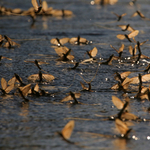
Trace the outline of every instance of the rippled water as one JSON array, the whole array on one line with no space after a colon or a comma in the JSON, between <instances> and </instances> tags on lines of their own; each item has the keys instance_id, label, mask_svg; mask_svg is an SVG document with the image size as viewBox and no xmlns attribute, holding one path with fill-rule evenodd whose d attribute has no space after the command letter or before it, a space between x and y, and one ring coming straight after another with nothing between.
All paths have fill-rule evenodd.
<instances>
[{"instance_id":1,"label":"rippled water","mask_svg":"<svg viewBox=\"0 0 150 150\"><path fill-rule=\"evenodd\" d=\"M87 45L76 45L66 44L67 47L71 48L76 61L80 61L89 57L85 53L95 47L99 50L96 58L103 58L105 61L111 54L118 55L110 46L110 44L117 48L123 43L126 45L123 53L123 58L130 56L128 49L129 43L126 39L122 41L116 38L116 35L124 32L116 25L129 24L134 28L140 31L135 40L142 42L149 39L150 25L150 21L143 20L138 16L132 19L131 16L136 10L140 10L146 17L150 17L150 4L149 0L138 0L136 6L129 6L129 0L121 0L115 5L109 5L103 6L90 4L90 0L47 0L48 5L56 9L68 9L74 12L74 16L70 18L64 18L46 17L38 16L34 25L32 25L31 17L25 16L0 16L0 34L8 36L21 45L19 48L12 49L0 48L0 54L13 59L0 61L0 78L4 77L8 81L16 73L22 78L25 83L28 83L27 78L31 74L39 73L37 67L32 63L25 63L24 60L30 60L34 61L35 59L47 62L50 64L41 65L42 69L57 77L54 81L48 84L39 84L40 87L51 93L57 93L50 96L32 97L28 95L28 99L34 100L22 108L20 104L23 100L20 96L11 94L0 97L0 150L12 149L19 150L33 149L37 150L46 149L99 149L107 150L111 149L126 150L137 149L135 150L148 149L149 144L148 135L149 137L150 122L133 122L132 129L129 140L96 135L90 133L96 133L106 135L120 135L115 130L115 122L108 120L104 122L100 116L110 116L118 113L117 107L112 107L113 104L111 100L112 94L124 100L122 91L114 91L109 88L117 82L114 79L114 74L116 71L120 72L129 71L133 72L130 77L136 76L145 69L148 63L141 60L139 64L132 66L132 63L123 63L119 64L117 61L113 61L113 66L104 65L98 66L98 62L94 63L81 64L76 70L68 70L67 68L73 67L73 64L55 61L58 57L53 48L50 42L51 38L74 37L81 36L94 43ZM60 100L66 96L69 91L78 92L82 89L80 83L83 81L79 74L87 81L91 81L98 69L96 76L92 82L92 88L93 92L81 92L81 96L78 100L85 104L71 106L67 104L59 103ZM145 100L144 102L132 98L130 101L130 111L134 114L141 118L150 119L149 112L145 110L149 107L149 101ZM67 122L73 119L75 120L75 127L70 140L79 143L78 145L67 144L56 132L61 131ZM19 8L26 10L32 6L30 0L18 1L4 0L6 1L0 1L0 5L11 8ZM150 56L149 46L149 41L141 47L143 54ZM114 12L121 14L126 12L127 14L121 21L117 22L117 17L110 12ZM130 137L133 136L137 136L136 140ZM130 97L136 95L131 93Z\"/></svg>"}]
</instances>

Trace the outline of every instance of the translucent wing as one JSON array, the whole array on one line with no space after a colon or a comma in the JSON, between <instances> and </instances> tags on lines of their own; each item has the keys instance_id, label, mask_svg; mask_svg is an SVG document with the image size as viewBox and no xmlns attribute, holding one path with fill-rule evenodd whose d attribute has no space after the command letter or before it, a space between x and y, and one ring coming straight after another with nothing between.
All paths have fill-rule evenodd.
<instances>
[{"instance_id":1,"label":"translucent wing","mask_svg":"<svg viewBox=\"0 0 150 150\"><path fill-rule=\"evenodd\" d=\"M71 95L69 95L67 96L60 101L61 102L66 102L70 100L74 100L73 99ZM78 98L82 95L79 93L75 93L74 96L75 94L75 98Z\"/></svg>"},{"instance_id":2,"label":"translucent wing","mask_svg":"<svg viewBox=\"0 0 150 150\"><path fill-rule=\"evenodd\" d=\"M68 140L70 137L74 128L75 124L74 120L72 120L68 122L62 130L61 133L64 138Z\"/></svg>"},{"instance_id":3,"label":"translucent wing","mask_svg":"<svg viewBox=\"0 0 150 150\"><path fill-rule=\"evenodd\" d=\"M37 80L39 80L39 74L32 74L34 75L30 75L27 79L33 81L33 82Z\"/></svg>"},{"instance_id":4,"label":"translucent wing","mask_svg":"<svg viewBox=\"0 0 150 150\"><path fill-rule=\"evenodd\" d=\"M140 30L135 30L133 31L129 34L128 35L129 38L132 38L138 35L139 31Z\"/></svg>"},{"instance_id":5,"label":"translucent wing","mask_svg":"<svg viewBox=\"0 0 150 150\"><path fill-rule=\"evenodd\" d=\"M118 39L123 40L126 38L125 35L121 34L118 34L117 37Z\"/></svg>"},{"instance_id":6,"label":"translucent wing","mask_svg":"<svg viewBox=\"0 0 150 150\"><path fill-rule=\"evenodd\" d=\"M42 9L45 13L48 9L48 5L46 1L43 1L42 4Z\"/></svg>"},{"instance_id":7,"label":"translucent wing","mask_svg":"<svg viewBox=\"0 0 150 150\"><path fill-rule=\"evenodd\" d=\"M65 37L67 38L64 38L60 39L60 43L63 45L69 42L69 38Z\"/></svg>"},{"instance_id":8,"label":"translucent wing","mask_svg":"<svg viewBox=\"0 0 150 150\"><path fill-rule=\"evenodd\" d=\"M84 90L89 90L89 88L87 88L81 81L80 83L81 85Z\"/></svg>"},{"instance_id":9,"label":"translucent wing","mask_svg":"<svg viewBox=\"0 0 150 150\"><path fill-rule=\"evenodd\" d=\"M55 49L55 51L60 57L64 56L62 55L65 54L70 50L66 47L59 47Z\"/></svg>"},{"instance_id":10,"label":"translucent wing","mask_svg":"<svg viewBox=\"0 0 150 150\"><path fill-rule=\"evenodd\" d=\"M118 53L122 52L124 49L124 45L123 43L119 49Z\"/></svg>"},{"instance_id":11,"label":"translucent wing","mask_svg":"<svg viewBox=\"0 0 150 150\"><path fill-rule=\"evenodd\" d=\"M115 122L116 127L119 131L121 134L125 135L128 131L129 129L126 124L119 119L116 119Z\"/></svg>"},{"instance_id":12,"label":"translucent wing","mask_svg":"<svg viewBox=\"0 0 150 150\"><path fill-rule=\"evenodd\" d=\"M96 56L98 51L96 47L93 48L93 49L89 51L89 54L93 57L95 57Z\"/></svg>"},{"instance_id":13,"label":"translucent wing","mask_svg":"<svg viewBox=\"0 0 150 150\"><path fill-rule=\"evenodd\" d=\"M122 79L124 79L132 73L129 71L125 72L124 72L120 74Z\"/></svg>"},{"instance_id":14,"label":"translucent wing","mask_svg":"<svg viewBox=\"0 0 150 150\"><path fill-rule=\"evenodd\" d=\"M36 12L37 12L39 8L38 4L36 0L31 0L31 2Z\"/></svg>"},{"instance_id":15,"label":"translucent wing","mask_svg":"<svg viewBox=\"0 0 150 150\"><path fill-rule=\"evenodd\" d=\"M23 95L23 96L27 96L29 91L31 88L31 84L29 84L23 87L18 88L20 89Z\"/></svg>"},{"instance_id":16,"label":"translucent wing","mask_svg":"<svg viewBox=\"0 0 150 150\"><path fill-rule=\"evenodd\" d=\"M6 88L5 91L7 93L8 93L14 88L14 84L12 84Z\"/></svg>"},{"instance_id":17,"label":"translucent wing","mask_svg":"<svg viewBox=\"0 0 150 150\"><path fill-rule=\"evenodd\" d=\"M75 44L75 42L79 39L76 37L74 37L70 39L69 42L69 43L74 44Z\"/></svg>"},{"instance_id":18,"label":"translucent wing","mask_svg":"<svg viewBox=\"0 0 150 150\"><path fill-rule=\"evenodd\" d=\"M16 80L17 81L16 77L12 77L8 82L8 85L15 84Z\"/></svg>"},{"instance_id":19,"label":"translucent wing","mask_svg":"<svg viewBox=\"0 0 150 150\"><path fill-rule=\"evenodd\" d=\"M53 75L49 74L42 74L42 78L46 80L47 81L51 81L55 79L55 77Z\"/></svg>"},{"instance_id":20,"label":"translucent wing","mask_svg":"<svg viewBox=\"0 0 150 150\"><path fill-rule=\"evenodd\" d=\"M7 81L3 78L1 78L1 86L4 91L7 87Z\"/></svg>"},{"instance_id":21,"label":"translucent wing","mask_svg":"<svg viewBox=\"0 0 150 150\"><path fill-rule=\"evenodd\" d=\"M124 105L124 104L118 97L114 96L112 96L112 100L114 105L119 109L122 109Z\"/></svg>"}]
</instances>

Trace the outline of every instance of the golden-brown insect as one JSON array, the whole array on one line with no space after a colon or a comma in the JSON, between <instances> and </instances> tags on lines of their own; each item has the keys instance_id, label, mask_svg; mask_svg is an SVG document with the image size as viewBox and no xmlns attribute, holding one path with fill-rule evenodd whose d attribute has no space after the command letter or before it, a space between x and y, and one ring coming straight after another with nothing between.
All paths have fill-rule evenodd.
<instances>
[{"instance_id":1,"label":"golden-brown insect","mask_svg":"<svg viewBox=\"0 0 150 150\"><path fill-rule=\"evenodd\" d=\"M86 40L88 39L83 38L79 36L77 37L70 38L69 43L78 45L83 44L88 44L90 42Z\"/></svg>"},{"instance_id":2,"label":"golden-brown insect","mask_svg":"<svg viewBox=\"0 0 150 150\"><path fill-rule=\"evenodd\" d=\"M7 86L7 81L3 78L1 78L1 86L2 88L0 90L2 91L3 95L7 94L14 88L14 84L12 83L11 85Z\"/></svg>"},{"instance_id":3,"label":"golden-brown insect","mask_svg":"<svg viewBox=\"0 0 150 150\"><path fill-rule=\"evenodd\" d=\"M115 121L116 128L118 129L121 134L122 137L127 138L129 133L130 133L131 129L129 129L125 123L119 119L117 118Z\"/></svg>"},{"instance_id":4,"label":"golden-brown insect","mask_svg":"<svg viewBox=\"0 0 150 150\"><path fill-rule=\"evenodd\" d=\"M127 35L125 34L118 34L117 37L118 39L122 40L126 39L125 38L129 40L129 42L133 42L129 39L132 38L133 38L138 35L139 31L140 30L135 30L133 31Z\"/></svg>"},{"instance_id":5,"label":"golden-brown insect","mask_svg":"<svg viewBox=\"0 0 150 150\"><path fill-rule=\"evenodd\" d=\"M35 82L36 81L43 82L44 81L49 82L55 79L55 77L53 75L49 74L44 74L40 71L39 70L39 74L34 74L29 76L28 79L29 80Z\"/></svg>"},{"instance_id":6,"label":"golden-brown insect","mask_svg":"<svg viewBox=\"0 0 150 150\"><path fill-rule=\"evenodd\" d=\"M70 138L73 131L75 125L75 121L73 120L72 120L68 122L62 130L63 131L59 132L58 131L59 135L61 135L64 140L69 143L74 144L74 142L69 141Z\"/></svg>"},{"instance_id":7,"label":"golden-brown insect","mask_svg":"<svg viewBox=\"0 0 150 150\"><path fill-rule=\"evenodd\" d=\"M118 19L116 20L119 21L123 18L121 17L123 17L127 14L125 13L121 15L115 14L117 13L111 12L115 15L116 15Z\"/></svg>"},{"instance_id":8,"label":"golden-brown insect","mask_svg":"<svg viewBox=\"0 0 150 150\"><path fill-rule=\"evenodd\" d=\"M72 92L70 92L69 95L62 99L60 102L66 102L70 100L74 100L73 95L72 97ZM74 93L75 98L78 98L82 95L80 93Z\"/></svg>"},{"instance_id":9,"label":"golden-brown insect","mask_svg":"<svg viewBox=\"0 0 150 150\"><path fill-rule=\"evenodd\" d=\"M65 37L67 38L60 38L62 39L55 38L51 39L51 42L50 40L51 44L53 44L59 46L61 46L69 42L69 38Z\"/></svg>"},{"instance_id":10,"label":"golden-brown insect","mask_svg":"<svg viewBox=\"0 0 150 150\"><path fill-rule=\"evenodd\" d=\"M41 0L39 0L40 7L39 4L38 6L37 0L31 0L31 2L33 6L36 13L39 13L41 11L42 7L42 5L41 7L42 3Z\"/></svg>"},{"instance_id":11,"label":"golden-brown insect","mask_svg":"<svg viewBox=\"0 0 150 150\"><path fill-rule=\"evenodd\" d=\"M123 30L121 31L126 31L127 30L131 32L135 30L136 29L134 29L129 25L131 24L126 24L128 25L118 25L118 27L119 27Z\"/></svg>"},{"instance_id":12,"label":"golden-brown insect","mask_svg":"<svg viewBox=\"0 0 150 150\"><path fill-rule=\"evenodd\" d=\"M87 54L88 54L90 58L92 58L96 56L98 51L96 47L95 46L92 50L88 51L87 50Z\"/></svg>"}]
</instances>

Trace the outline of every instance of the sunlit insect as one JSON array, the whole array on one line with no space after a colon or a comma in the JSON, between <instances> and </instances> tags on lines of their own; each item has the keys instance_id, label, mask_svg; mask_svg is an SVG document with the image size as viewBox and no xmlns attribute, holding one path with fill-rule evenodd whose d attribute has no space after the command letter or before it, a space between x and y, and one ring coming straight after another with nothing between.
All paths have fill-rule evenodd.
<instances>
[{"instance_id":1,"label":"sunlit insect","mask_svg":"<svg viewBox=\"0 0 150 150\"><path fill-rule=\"evenodd\" d=\"M1 47L4 41L4 38L1 34L0 36L0 47Z\"/></svg>"},{"instance_id":2,"label":"sunlit insect","mask_svg":"<svg viewBox=\"0 0 150 150\"><path fill-rule=\"evenodd\" d=\"M21 45L17 43L13 41L12 42L12 38L11 40L8 36L4 35L5 40L7 41L4 45L4 47L9 48L13 48L11 47L18 46L19 47Z\"/></svg>"},{"instance_id":3,"label":"sunlit insect","mask_svg":"<svg viewBox=\"0 0 150 150\"><path fill-rule=\"evenodd\" d=\"M1 89L0 90L2 91L3 95L7 94L14 88L14 84L12 83L11 85L7 86L7 81L3 78L1 78Z\"/></svg>"},{"instance_id":4,"label":"sunlit insect","mask_svg":"<svg viewBox=\"0 0 150 150\"><path fill-rule=\"evenodd\" d=\"M81 94L79 93L74 93L70 91L69 95L62 99L60 102L66 102L72 100L74 100L75 103L79 103L76 99L76 98L80 98Z\"/></svg>"},{"instance_id":5,"label":"sunlit insect","mask_svg":"<svg viewBox=\"0 0 150 150\"><path fill-rule=\"evenodd\" d=\"M59 135L61 135L64 140L69 143L73 143L72 144L74 143L70 141L69 140L73 131L75 125L75 121L73 120L72 120L68 122L62 130L63 131L59 132L58 131Z\"/></svg>"},{"instance_id":6,"label":"sunlit insect","mask_svg":"<svg viewBox=\"0 0 150 150\"><path fill-rule=\"evenodd\" d=\"M69 61L74 59L74 56L73 55L70 55L71 49L67 50L66 48L65 50L64 49L62 49L62 47L58 48L54 50L56 51L57 54L61 57L59 59L57 59L58 61ZM64 50L64 53L62 52ZM66 52L65 51L66 51Z\"/></svg>"},{"instance_id":7,"label":"sunlit insect","mask_svg":"<svg viewBox=\"0 0 150 150\"><path fill-rule=\"evenodd\" d=\"M126 77L130 75L132 73L129 71L125 72L124 72L120 74L118 72L114 73L116 74L114 78L116 79L114 80L120 81L122 83L126 78Z\"/></svg>"},{"instance_id":8,"label":"sunlit insect","mask_svg":"<svg viewBox=\"0 0 150 150\"><path fill-rule=\"evenodd\" d=\"M6 59L11 60L13 59L0 55L0 62L2 59Z\"/></svg>"},{"instance_id":9,"label":"sunlit insect","mask_svg":"<svg viewBox=\"0 0 150 150\"><path fill-rule=\"evenodd\" d=\"M41 11L42 7L42 1L40 0L39 1L40 6L38 5L37 0L31 0L31 2L33 6L36 13L39 13Z\"/></svg>"},{"instance_id":10,"label":"sunlit insect","mask_svg":"<svg viewBox=\"0 0 150 150\"><path fill-rule=\"evenodd\" d=\"M27 103L31 100L28 100L26 97L28 94L30 90L31 86L31 84L29 84L23 87L19 88L18 87L18 91L23 99L24 99L24 102L21 103Z\"/></svg>"},{"instance_id":11,"label":"sunlit insect","mask_svg":"<svg viewBox=\"0 0 150 150\"><path fill-rule=\"evenodd\" d=\"M112 12L113 14L117 16L118 19L116 20L119 21L123 18L122 17L126 16L126 13L125 13L121 15L115 14L117 13Z\"/></svg>"},{"instance_id":12,"label":"sunlit insect","mask_svg":"<svg viewBox=\"0 0 150 150\"><path fill-rule=\"evenodd\" d=\"M128 25L118 25L118 27L119 27L123 30L121 31L126 31L127 30L131 32L132 32L136 29L134 29L129 25L131 24L126 24Z\"/></svg>"},{"instance_id":13,"label":"sunlit insect","mask_svg":"<svg viewBox=\"0 0 150 150\"><path fill-rule=\"evenodd\" d=\"M53 44L59 46L61 46L69 42L69 38L62 38L60 39L56 38L52 38L54 39L50 39L52 40L50 41L52 45Z\"/></svg>"},{"instance_id":14,"label":"sunlit insect","mask_svg":"<svg viewBox=\"0 0 150 150\"><path fill-rule=\"evenodd\" d=\"M121 137L127 138L132 129L129 129L125 123L119 119L117 118L115 121L115 123L116 127L121 134Z\"/></svg>"},{"instance_id":15,"label":"sunlit insect","mask_svg":"<svg viewBox=\"0 0 150 150\"><path fill-rule=\"evenodd\" d=\"M72 70L76 69L79 65L81 63L77 62L76 62L74 66L75 67L69 68L67 69L72 69Z\"/></svg>"},{"instance_id":16,"label":"sunlit insect","mask_svg":"<svg viewBox=\"0 0 150 150\"><path fill-rule=\"evenodd\" d=\"M25 98L29 93L30 88L31 90L31 84L27 84L27 85L23 87L19 87L19 88Z\"/></svg>"},{"instance_id":17,"label":"sunlit insect","mask_svg":"<svg viewBox=\"0 0 150 150\"><path fill-rule=\"evenodd\" d=\"M137 16L138 14L141 18L145 19L146 18L141 12L137 10L132 16L133 17Z\"/></svg>"},{"instance_id":18,"label":"sunlit insect","mask_svg":"<svg viewBox=\"0 0 150 150\"><path fill-rule=\"evenodd\" d=\"M86 40L88 39L83 38L79 36L77 37L70 38L69 43L78 45L83 44L88 44L90 42Z\"/></svg>"},{"instance_id":19,"label":"sunlit insect","mask_svg":"<svg viewBox=\"0 0 150 150\"><path fill-rule=\"evenodd\" d=\"M132 82L133 79L129 78L125 78L127 79L123 80L123 82L119 82L111 87L112 90L121 90L125 93L126 93L129 86Z\"/></svg>"},{"instance_id":20,"label":"sunlit insect","mask_svg":"<svg viewBox=\"0 0 150 150\"><path fill-rule=\"evenodd\" d=\"M43 74L40 70L38 74L36 74L30 75L28 78L28 80L35 82L35 81L44 82L44 81L49 82L55 79L55 77L53 75L49 74Z\"/></svg>"},{"instance_id":21,"label":"sunlit insect","mask_svg":"<svg viewBox=\"0 0 150 150\"><path fill-rule=\"evenodd\" d=\"M128 34L118 34L117 37L118 39L123 40L126 38L126 40L127 38L129 42L133 42L129 39L132 38L133 38L138 35L139 31L140 30L135 30L133 31L127 35Z\"/></svg>"},{"instance_id":22,"label":"sunlit insect","mask_svg":"<svg viewBox=\"0 0 150 150\"><path fill-rule=\"evenodd\" d=\"M100 64L109 65L112 65L112 62L115 58L113 54L112 54L107 61L103 62L98 63Z\"/></svg>"},{"instance_id":23,"label":"sunlit insect","mask_svg":"<svg viewBox=\"0 0 150 150\"><path fill-rule=\"evenodd\" d=\"M122 44L120 48L118 49L120 50L118 50L111 45L109 46L112 48L119 54L119 59L121 57L124 49L124 44Z\"/></svg>"},{"instance_id":24,"label":"sunlit insect","mask_svg":"<svg viewBox=\"0 0 150 150\"><path fill-rule=\"evenodd\" d=\"M90 58L92 58L96 56L98 51L96 47L95 46L92 50L88 51L87 50L87 54L88 54Z\"/></svg>"},{"instance_id":25,"label":"sunlit insect","mask_svg":"<svg viewBox=\"0 0 150 150\"><path fill-rule=\"evenodd\" d=\"M112 101L115 106L119 109L120 109L120 113L119 111L117 118L124 120L135 120L139 118L137 116L133 114L128 112L128 108L129 100L127 96L126 101L124 104L118 97L114 96L112 96Z\"/></svg>"}]
</instances>

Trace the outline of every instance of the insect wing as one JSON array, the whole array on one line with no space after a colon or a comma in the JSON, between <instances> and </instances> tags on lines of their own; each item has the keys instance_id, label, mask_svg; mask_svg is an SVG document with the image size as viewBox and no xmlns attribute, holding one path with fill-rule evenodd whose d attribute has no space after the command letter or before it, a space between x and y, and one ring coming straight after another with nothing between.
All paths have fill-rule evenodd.
<instances>
[{"instance_id":1,"label":"insect wing","mask_svg":"<svg viewBox=\"0 0 150 150\"><path fill-rule=\"evenodd\" d=\"M114 96L112 96L112 100L114 105L119 109L122 109L124 105L124 104L118 97Z\"/></svg>"},{"instance_id":2,"label":"insect wing","mask_svg":"<svg viewBox=\"0 0 150 150\"><path fill-rule=\"evenodd\" d=\"M14 88L14 84L12 84L6 88L5 91L7 93L8 93Z\"/></svg>"},{"instance_id":3,"label":"insect wing","mask_svg":"<svg viewBox=\"0 0 150 150\"><path fill-rule=\"evenodd\" d=\"M118 34L117 37L118 39L123 40L126 38L125 35L121 34Z\"/></svg>"},{"instance_id":4,"label":"insect wing","mask_svg":"<svg viewBox=\"0 0 150 150\"><path fill-rule=\"evenodd\" d=\"M134 31L129 34L128 35L129 38L132 38L138 35L139 31L140 30L136 30Z\"/></svg>"},{"instance_id":5,"label":"insect wing","mask_svg":"<svg viewBox=\"0 0 150 150\"><path fill-rule=\"evenodd\" d=\"M116 119L115 122L116 127L119 131L121 134L125 135L129 129L126 124L119 119Z\"/></svg>"},{"instance_id":6,"label":"insect wing","mask_svg":"<svg viewBox=\"0 0 150 150\"><path fill-rule=\"evenodd\" d=\"M37 11L38 11L39 8L38 4L36 0L31 0L31 2L36 12Z\"/></svg>"},{"instance_id":7,"label":"insect wing","mask_svg":"<svg viewBox=\"0 0 150 150\"><path fill-rule=\"evenodd\" d=\"M53 75L49 74L42 74L42 78L46 80L47 81L51 81L55 79L55 77Z\"/></svg>"},{"instance_id":8,"label":"insect wing","mask_svg":"<svg viewBox=\"0 0 150 150\"><path fill-rule=\"evenodd\" d=\"M7 81L3 78L1 78L1 86L4 91L7 87Z\"/></svg>"},{"instance_id":9,"label":"insect wing","mask_svg":"<svg viewBox=\"0 0 150 150\"><path fill-rule=\"evenodd\" d=\"M60 38L60 43L63 45L69 42L69 38L62 38L61 40Z\"/></svg>"},{"instance_id":10,"label":"insect wing","mask_svg":"<svg viewBox=\"0 0 150 150\"><path fill-rule=\"evenodd\" d=\"M74 120L72 120L68 122L62 130L61 133L64 138L68 140L70 137L74 128L75 124Z\"/></svg>"},{"instance_id":11,"label":"insect wing","mask_svg":"<svg viewBox=\"0 0 150 150\"><path fill-rule=\"evenodd\" d=\"M21 93L22 91L23 96L27 96L29 91L31 88L31 84L29 84L23 87L20 87Z\"/></svg>"}]
</instances>

